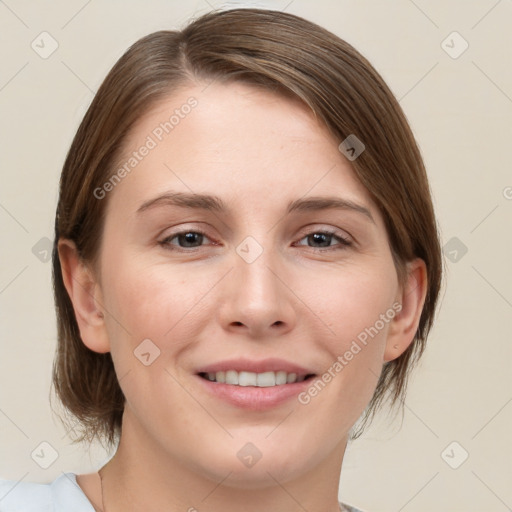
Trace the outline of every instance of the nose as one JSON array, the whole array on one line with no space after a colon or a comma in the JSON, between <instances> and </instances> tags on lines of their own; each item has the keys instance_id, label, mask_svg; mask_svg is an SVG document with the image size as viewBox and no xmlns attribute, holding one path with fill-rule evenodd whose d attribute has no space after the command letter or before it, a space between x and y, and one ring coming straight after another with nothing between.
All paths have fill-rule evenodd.
<instances>
[{"instance_id":1,"label":"nose","mask_svg":"<svg viewBox=\"0 0 512 512\"><path fill-rule=\"evenodd\" d=\"M287 281L291 281L283 263L270 249L265 249L256 260L249 262L237 253L233 255L233 268L225 278L219 298L220 306L218 310L219 318L223 328L228 331L241 333L254 339L275 337L280 336L293 329L296 323L297 314L296 309L298 301Z\"/></svg>"}]
</instances>

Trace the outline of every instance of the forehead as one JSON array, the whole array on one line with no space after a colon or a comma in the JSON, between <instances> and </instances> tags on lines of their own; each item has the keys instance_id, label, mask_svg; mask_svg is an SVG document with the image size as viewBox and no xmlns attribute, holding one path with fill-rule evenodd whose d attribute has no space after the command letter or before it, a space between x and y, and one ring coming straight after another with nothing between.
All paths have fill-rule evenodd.
<instances>
[{"instance_id":1,"label":"forehead","mask_svg":"<svg viewBox=\"0 0 512 512\"><path fill-rule=\"evenodd\" d=\"M298 100L290 99L263 89L241 83L213 84L192 84L174 92L159 102L136 123L126 140L117 168L126 170L109 199L109 208L127 208L134 212L141 202L155 194L168 189L190 192L214 193L224 197L226 201L249 201L254 198L265 199L269 206L281 200L286 203L304 195L325 193L342 195L348 199L363 201L370 207L372 201L367 191L357 178L350 164L338 150L338 143L325 126L316 121L310 110Z\"/></svg>"}]
</instances>

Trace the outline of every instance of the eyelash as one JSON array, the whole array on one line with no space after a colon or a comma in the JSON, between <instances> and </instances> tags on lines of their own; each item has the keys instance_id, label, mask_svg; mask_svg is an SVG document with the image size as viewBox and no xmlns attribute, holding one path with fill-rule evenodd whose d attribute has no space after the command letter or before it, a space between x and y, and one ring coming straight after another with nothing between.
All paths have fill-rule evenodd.
<instances>
[{"instance_id":1,"label":"eyelash","mask_svg":"<svg viewBox=\"0 0 512 512\"><path fill-rule=\"evenodd\" d=\"M350 240L341 236L334 231L326 229L322 230L314 230L304 235L299 241L303 240L303 239L316 234L331 236L339 241L339 245L324 247L313 247L305 246L316 251L323 252L335 250L342 250L352 246L353 244ZM166 250L182 252L191 252L201 248L201 246L197 247L183 248L170 243L170 241L182 235L192 233L200 235L209 239L206 233L200 230L184 230L170 235L158 243L166 249Z\"/></svg>"}]
</instances>

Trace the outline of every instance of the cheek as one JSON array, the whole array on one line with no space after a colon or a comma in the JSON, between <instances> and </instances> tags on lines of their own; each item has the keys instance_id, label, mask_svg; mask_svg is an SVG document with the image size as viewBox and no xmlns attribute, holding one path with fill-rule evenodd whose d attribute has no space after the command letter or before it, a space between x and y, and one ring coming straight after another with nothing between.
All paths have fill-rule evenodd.
<instances>
[{"instance_id":1,"label":"cheek","mask_svg":"<svg viewBox=\"0 0 512 512\"><path fill-rule=\"evenodd\" d=\"M109 313L106 317L112 357L121 387L128 403L133 405L134 409L143 411L150 403L159 402L163 410L169 408L176 412L180 407L180 397L185 404L189 403L180 387L173 378L172 361L194 346L195 334L193 330L198 328L197 314L200 308L195 307L205 291L195 283L188 285L186 276L182 273L169 271L164 265L146 265L136 258L118 256L114 265L105 267L104 289L108 292L104 295L105 305ZM171 395L175 399L170 402Z\"/></svg>"},{"instance_id":2,"label":"cheek","mask_svg":"<svg viewBox=\"0 0 512 512\"><path fill-rule=\"evenodd\" d=\"M318 316L329 329L331 336L326 337L337 351L346 348L348 343L360 336L363 340L366 332L377 324L377 329L384 338L392 312L388 312L392 306L397 290L396 274L393 267L386 265L380 265L370 269L353 269L349 271L331 272L322 279L315 278L317 293L310 293L307 301L308 305ZM381 314L389 317L387 322L381 323ZM306 298L307 289L303 288L303 293Z\"/></svg>"},{"instance_id":3,"label":"cheek","mask_svg":"<svg viewBox=\"0 0 512 512\"><path fill-rule=\"evenodd\" d=\"M207 302L204 298L215 284L218 277L215 273L196 272L191 268L180 270L164 263L145 262L142 258L118 255L113 264L105 264L104 271L105 306L109 312L107 326L113 357L133 364L129 357L143 340L150 339L167 356L174 356L186 347L191 348L198 336L201 326L201 318L205 317L204 309Z\"/></svg>"},{"instance_id":4,"label":"cheek","mask_svg":"<svg viewBox=\"0 0 512 512\"><path fill-rule=\"evenodd\" d=\"M117 250L115 258L104 258L104 301L111 318L108 327L113 351L115 353L117 340L123 340L123 349L128 336L132 349L148 337L168 353L180 350L185 343L193 345L195 336L205 327L205 323L213 323L220 302L215 297L220 294L229 302L229 297L225 297L218 282L221 270L198 268L184 263L183 269L161 262L157 263L132 254L120 254ZM322 348L332 354L333 359L350 348L351 342L356 339L364 340L366 333L374 327L380 316L390 308L396 292L396 274L392 262L384 260L377 265L354 265L343 268L309 268L287 274L287 281L294 294L280 298L294 303L296 327L319 332L314 342L323 344ZM379 328L379 335L371 337L372 342L364 352L367 358L372 353L379 355L384 349L382 341L385 337L387 325ZM298 302L294 295L300 298Z\"/></svg>"},{"instance_id":5,"label":"cheek","mask_svg":"<svg viewBox=\"0 0 512 512\"><path fill-rule=\"evenodd\" d=\"M335 403L340 406L336 408L342 415L350 411L355 413L354 421L371 398L381 372L388 330L396 312L393 306L397 288L396 272L392 263L388 265L380 265L370 269L338 273L315 282L323 289L322 293L310 294L307 304L320 318L324 326L328 327L327 334L321 338L323 349L330 355L323 373L319 378L322 382L308 390L302 402L306 403L322 393L325 403Z\"/></svg>"}]
</instances>

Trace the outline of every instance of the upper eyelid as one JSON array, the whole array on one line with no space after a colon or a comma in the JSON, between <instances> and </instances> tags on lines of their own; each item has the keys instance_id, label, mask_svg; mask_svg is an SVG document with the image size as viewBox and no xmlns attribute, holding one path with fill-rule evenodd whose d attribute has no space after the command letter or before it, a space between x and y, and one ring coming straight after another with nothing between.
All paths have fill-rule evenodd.
<instances>
[{"instance_id":1,"label":"upper eyelid","mask_svg":"<svg viewBox=\"0 0 512 512\"><path fill-rule=\"evenodd\" d=\"M350 246L355 245L354 239L350 236L346 236L339 233L338 231L329 229L325 230L321 229L314 229L299 236L297 243L310 235L316 233L323 233L328 235L335 239L338 239L340 244L346 246Z\"/></svg>"},{"instance_id":2,"label":"upper eyelid","mask_svg":"<svg viewBox=\"0 0 512 512\"><path fill-rule=\"evenodd\" d=\"M298 240L302 240L304 237L314 233L319 233L326 232L332 236L340 238L342 240L351 244L356 244L357 242L353 235L346 230L334 226L326 227L324 225L318 224L314 224L311 226L307 227L300 231Z\"/></svg>"},{"instance_id":3,"label":"upper eyelid","mask_svg":"<svg viewBox=\"0 0 512 512\"><path fill-rule=\"evenodd\" d=\"M320 232L328 232L334 234L345 234L351 238L352 237L349 232L343 229L336 227L331 226L326 228L325 225L319 224L313 224L315 225L304 228L300 231L301 235L303 233L306 235L311 233Z\"/></svg>"},{"instance_id":4,"label":"upper eyelid","mask_svg":"<svg viewBox=\"0 0 512 512\"><path fill-rule=\"evenodd\" d=\"M332 234L345 233L351 237L351 236L347 231L340 228L332 227L307 227L309 228L304 228L299 232L305 236L312 233L321 232L328 232ZM200 233L209 237L206 229L194 227L186 227L180 229L164 237L166 238L179 235L184 233L193 232Z\"/></svg>"},{"instance_id":5,"label":"upper eyelid","mask_svg":"<svg viewBox=\"0 0 512 512\"><path fill-rule=\"evenodd\" d=\"M205 230L199 229L185 229L183 230L177 231L164 236L161 241L162 242L176 238L177 236L189 233L195 233L200 234L205 237L209 239L210 241L214 241L213 237L209 236L206 232Z\"/></svg>"}]
</instances>

